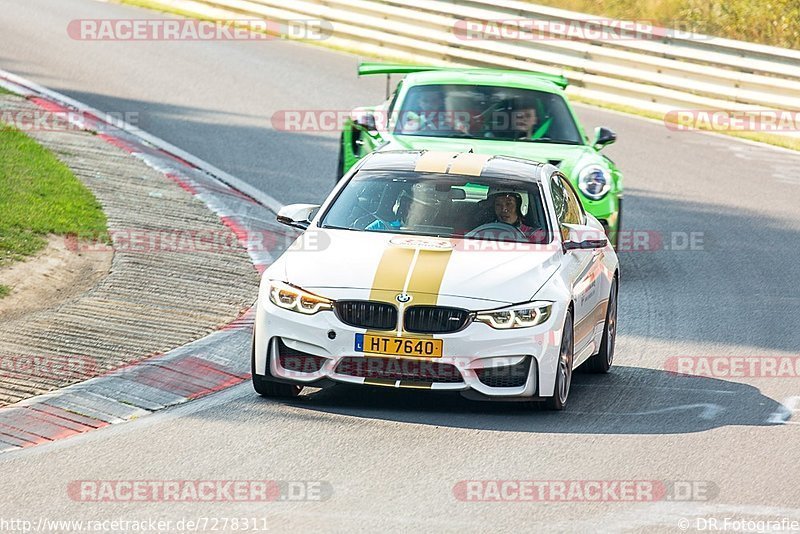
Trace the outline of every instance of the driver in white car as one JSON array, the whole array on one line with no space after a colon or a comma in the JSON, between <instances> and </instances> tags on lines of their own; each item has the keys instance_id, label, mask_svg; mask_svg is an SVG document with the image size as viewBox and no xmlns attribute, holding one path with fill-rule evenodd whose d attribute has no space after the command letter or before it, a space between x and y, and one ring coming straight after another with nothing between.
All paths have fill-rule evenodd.
<instances>
[{"instance_id":1,"label":"driver in white car","mask_svg":"<svg viewBox=\"0 0 800 534\"><path fill-rule=\"evenodd\" d=\"M517 228L527 237L531 237L535 229L526 225L522 220L522 199L520 193L509 191L502 191L493 194L493 202L496 218L496 222L500 222L511 225Z\"/></svg>"}]
</instances>

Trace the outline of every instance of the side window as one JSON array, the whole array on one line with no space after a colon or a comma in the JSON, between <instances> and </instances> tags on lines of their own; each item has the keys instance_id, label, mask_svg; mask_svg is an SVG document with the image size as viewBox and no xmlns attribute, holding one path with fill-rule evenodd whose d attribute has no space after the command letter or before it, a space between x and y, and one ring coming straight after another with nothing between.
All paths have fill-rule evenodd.
<instances>
[{"instance_id":1,"label":"side window","mask_svg":"<svg viewBox=\"0 0 800 534\"><path fill-rule=\"evenodd\" d=\"M390 98L390 101L387 110L387 116L390 117L392 112L394 111L397 100L402 88L403 83L402 79L397 85L393 94Z\"/></svg>"},{"instance_id":2,"label":"side window","mask_svg":"<svg viewBox=\"0 0 800 534\"><path fill-rule=\"evenodd\" d=\"M565 204L565 212L564 217L560 219L562 223L573 224L584 224L584 213L580 201L571 185L563 175L558 175L564 192Z\"/></svg>"},{"instance_id":3,"label":"side window","mask_svg":"<svg viewBox=\"0 0 800 534\"><path fill-rule=\"evenodd\" d=\"M566 212L566 206L565 195L562 184L560 182L557 175L554 174L551 179L551 189L555 211L558 219L558 223L560 224L564 221L564 217Z\"/></svg>"}]
</instances>

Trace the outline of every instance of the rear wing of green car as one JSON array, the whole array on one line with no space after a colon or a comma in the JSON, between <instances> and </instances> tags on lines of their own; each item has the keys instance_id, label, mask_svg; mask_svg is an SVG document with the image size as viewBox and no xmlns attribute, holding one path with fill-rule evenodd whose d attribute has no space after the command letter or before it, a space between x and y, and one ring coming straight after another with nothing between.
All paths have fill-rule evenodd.
<instances>
[{"instance_id":1,"label":"rear wing of green car","mask_svg":"<svg viewBox=\"0 0 800 534\"><path fill-rule=\"evenodd\" d=\"M553 83L564 90L570 82L564 76L533 71L501 69L474 68L468 67L445 67L381 63L363 62L358 65L358 75L361 76L386 74L404 74L429 71L445 71L449 72L470 71L480 71L490 73L494 72L499 74L508 73L531 75L543 80Z\"/></svg>"}]
</instances>

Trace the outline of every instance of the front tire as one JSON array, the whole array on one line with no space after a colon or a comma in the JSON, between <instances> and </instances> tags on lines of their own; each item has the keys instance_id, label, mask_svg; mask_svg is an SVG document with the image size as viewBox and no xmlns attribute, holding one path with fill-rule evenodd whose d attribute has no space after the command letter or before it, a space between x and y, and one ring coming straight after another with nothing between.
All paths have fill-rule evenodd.
<instances>
[{"instance_id":1,"label":"front tire","mask_svg":"<svg viewBox=\"0 0 800 534\"><path fill-rule=\"evenodd\" d=\"M297 397L304 387L299 385L274 382L264 379L258 375L252 374L253 388L260 396L270 398L292 398Z\"/></svg>"},{"instance_id":2,"label":"front tire","mask_svg":"<svg viewBox=\"0 0 800 534\"><path fill-rule=\"evenodd\" d=\"M617 330L617 305L618 287L617 278L613 279L609 296L606 319L600 348L597 354L593 355L586 363L587 370L594 373L608 373L613 363Z\"/></svg>"},{"instance_id":3,"label":"front tire","mask_svg":"<svg viewBox=\"0 0 800 534\"><path fill-rule=\"evenodd\" d=\"M545 407L550 410L559 411L564 409L567 401L571 383L574 352L574 338L572 312L570 311L567 315L564 326L555 383L554 392L553 396L547 399L545 403Z\"/></svg>"},{"instance_id":4,"label":"front tire","mask_svg":"<svg viewBox=\"0 0 800 534\"><path fill-rule=\"evenodd\" d=\"M256 393L264 397L271 398L293 398L299 395L303 388L303 385L290 384L275 382L256 374L255 357L255 337L254 335L251 352L251 374L253 387ZM267 361L267 367L266 372L269 377L269 364Z\"/></svg>"}]
</instances>

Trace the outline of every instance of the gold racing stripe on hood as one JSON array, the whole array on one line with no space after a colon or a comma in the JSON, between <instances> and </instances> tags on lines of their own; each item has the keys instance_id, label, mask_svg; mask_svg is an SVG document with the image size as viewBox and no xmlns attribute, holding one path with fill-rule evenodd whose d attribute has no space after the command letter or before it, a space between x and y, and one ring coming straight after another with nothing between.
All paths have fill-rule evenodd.
<instances>
[{"instance_id":1,"label":"gold racing stripe on hood","mask_svg":"<svg viewBox=\"0 0 800 534\"><path fill-rule=\"evenodd\" d=\"M370 300L390 303L396 306L401 317L406 306L396 300L397 294L406 293L413 297L407 306L420 305L436 305L446 269L452 255L452 249L438 250L426 250L419 248L396 246L389 244L379 263L370 292ZM414 334L413 337L430 337L430 334ZM387 335L387 332L367 332L378 335ZM401 335L403 331L397 330L394 335Z\"/></svg>"},{"instance_id":2,"label":"gold racing stripe on hood","mask_svg":"<svg viewBox=\"0 0 800 534\"><path fill-rule=\"evenodd\" d=\"M446 269L452 254L452 250L420 250L419 254L409 281L407 291L413 298L411 305L436 305Z\"/></svg>"},{"instance_id":3,"label":"gold racing stripe on hood","mask_svg":"<svg viewBox=\"0 0 800 534\"><path fill-rule=\"evenodd\" d=\"M417 161L414 170L418 172L447 173L449 167L453 160L459 153L457 152L440 152L430 151L422 154Z\"/></svg>"},{"instance_id":4,"label":"gold racing stripe on hood","mask_svg":"<svg viewBox=\"0 0 800 534\"><path fill-rule=\"evenodd\" d=\"M452 255L453 250L427 250L401 247L389 245L379 262L370 293L370 300L382 301L397 304L395 297L399 294L405 292L412 296L411 305L436 305L446 269Z\"/></svg>"},{"instance_id":5,"label":"gold racing stripe on hood","mask_svg":"<svg viewBox=\"0 0 800 534\"><path fill-rule=\"evenodd\" d=\"M370 300L389 302L396 305L395 296L401 292L415 256L415 249L388 245L379 262L370 293Z\"/></svg>"},{"instance_id":6,"label":"gold racing stripe on hood","mask_svg":"<svg viewBox=\"0 0 800 534\"><path fill-rule=\"evenodd\" d=\"M480 176L486 163L492 158L492 155L468 153L460 153L453 161L448 172L450 174L456 174L474 176Z\"/></svg>"}]
</instances>

